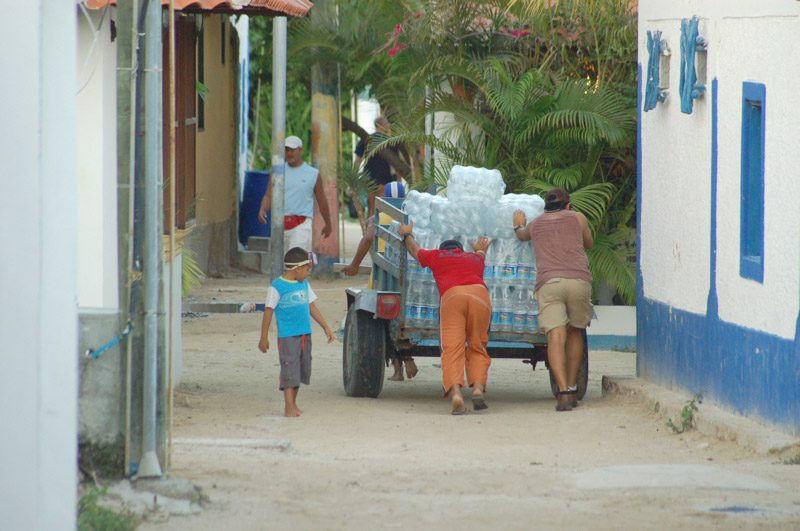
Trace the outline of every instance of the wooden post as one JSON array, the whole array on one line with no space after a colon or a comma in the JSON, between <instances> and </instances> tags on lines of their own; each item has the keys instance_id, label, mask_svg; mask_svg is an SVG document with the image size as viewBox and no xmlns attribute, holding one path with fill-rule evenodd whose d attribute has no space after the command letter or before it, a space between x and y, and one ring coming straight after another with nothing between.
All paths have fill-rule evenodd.
<instances>
[{"instance_id":1,"label":"wooden post","mask_svg":"<svg viewBox=\"0 0 800 531\"><path fill-rule=\"evenodd\" d=\"M315 268L317 274L328 276L333 275L333 264L338 261L339 242L338 211L337 174L340 139L337 71L335 65L314 64L312 68L312 125L311 129L312 157L312 165L320 171L324 192L330 212L332 231L328 238L322 239L321 232L325 225L317 205L313 223L313 249L318 259L318 264ZM316 0L310 16L330 18L337 15L331 0Z\"/></svg>"}]
</instances>

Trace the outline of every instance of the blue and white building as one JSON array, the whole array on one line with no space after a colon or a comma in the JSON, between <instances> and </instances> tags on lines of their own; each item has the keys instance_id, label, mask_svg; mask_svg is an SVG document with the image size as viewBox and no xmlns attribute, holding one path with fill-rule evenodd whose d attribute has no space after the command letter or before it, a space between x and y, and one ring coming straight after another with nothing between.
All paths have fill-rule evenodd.
<instances>
[{"instance_id":1,"label":"blue and white building","mask_svg":"<svg viewBox=\"0 0 800 531\"><path fill-rule=\"evenodd\" d=\"M639 94L637 374L646 380L690 394L703 391L705 398L722 407L794 435L800 434L800 102L797 90L800 69L800 2L796 0L717 0L702 2L687 0L639 0Z\"/></svg>"}]
</instances>

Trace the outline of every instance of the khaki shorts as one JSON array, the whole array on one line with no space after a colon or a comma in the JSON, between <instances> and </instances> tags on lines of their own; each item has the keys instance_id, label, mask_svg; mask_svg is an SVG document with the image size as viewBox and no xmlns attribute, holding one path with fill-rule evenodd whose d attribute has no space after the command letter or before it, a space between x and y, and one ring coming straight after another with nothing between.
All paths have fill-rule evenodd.
<instances>
[{"instance_id":1,"label":"khaki shorts","mask_svg":"<svg viewBox=\"0 0 800 531\"><path fill-rule=\"evenodd\" d=\"M534 293L539 305L539 328L544 334L556 327L569 325L575 328L586 328L593 315L593 306L591 302L591 296L592 288L590 283L583 280L573 279L556 278L549 281Z\"/></svg>"}]
</instances>

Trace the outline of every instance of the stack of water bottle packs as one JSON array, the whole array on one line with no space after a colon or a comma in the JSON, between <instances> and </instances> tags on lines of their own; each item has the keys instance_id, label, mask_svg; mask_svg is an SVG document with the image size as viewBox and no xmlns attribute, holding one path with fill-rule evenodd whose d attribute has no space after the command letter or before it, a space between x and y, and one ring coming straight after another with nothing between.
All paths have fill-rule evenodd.
<instances>
[{"instance_id":1,"label":"stack of water bottle packs","mask_svg":"<svg viewBox=\"0 0 800 531\"><path fill-rule=\"evenodd\" d=\"M458 239L466 251L473 251L468 241L475 241L480 236L486 236L494 240L488 250L485 261L484 280L489 290L492 304L492 320L490 330L499 332L538 333L538 306L534 297L534 289L537 271L531 242L521 242L516 238L513 228L513 211L523 209L529 222L543 213L545 203L538 195L504 194L505 184L499 171L473 167L453 166L446 190L447 197L411 191L402 205L413 224L415 239L423 249L436 249L443 240ZM439 294L430 269L424 268L409 254L405 299L405 321L407 326L421 328L439 328ZM399 256L391 256L393 249L388 245L389 261L399 264ZM390 230L396 233L399 224L395 221Z\"/></svg>"}]
</instances>

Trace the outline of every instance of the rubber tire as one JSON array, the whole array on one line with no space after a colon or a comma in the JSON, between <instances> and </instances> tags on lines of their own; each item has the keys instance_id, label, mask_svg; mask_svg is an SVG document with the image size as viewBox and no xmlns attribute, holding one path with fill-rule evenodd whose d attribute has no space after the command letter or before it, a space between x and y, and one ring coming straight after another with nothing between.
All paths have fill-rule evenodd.
<instances>
[{"instance_id":1,"label":"rubber tire","mask_svg":"<svg viewBox=\"0 0 800 531\"><path fill-rule=\"evenodd\" d=\"M588 384L588 374L589 370L588 363L588 342L585 329L582 330L583 350L583 358L577 376L578 396L578 400L582 400L586 393ZM559 390L552 371L549 372L551 389L553 395L557 397L557 394Z\"/></svg>"},{"instance_id":2,"label":"rubber tire","mask_svg":"<svg viewBox=\"0 0 800 531\"><path fill-rule=\"evenodd\" d=\"M374 319L371 313L361 310L356 310L355 305L351 305L348 309L344 331L343 350L343 384L347 396L377 398L382 390L385 370L386 324L383 319Z\"/></svg>"}]
</instances>

